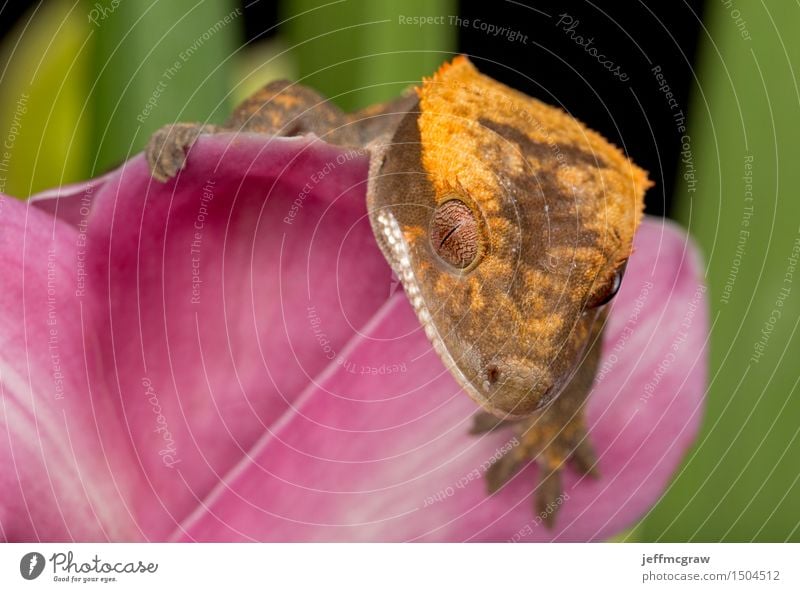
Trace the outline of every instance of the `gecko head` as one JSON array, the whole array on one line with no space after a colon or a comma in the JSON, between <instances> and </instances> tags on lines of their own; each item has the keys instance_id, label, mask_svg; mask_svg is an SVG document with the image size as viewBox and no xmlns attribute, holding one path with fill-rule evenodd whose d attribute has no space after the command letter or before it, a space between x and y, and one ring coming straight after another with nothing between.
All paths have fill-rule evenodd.
<instances>
[{"instance_id":1,"label":"gecko head","mask_svg":"<svg viewBox=\"0 0 800 592\"><path fill-rule=\"evenodd\" d=\"M418 89L419 105L405 116L373 170L369 193L370 218L382 249L403 282L406 292L436 350L463 388L487 410L503 418L528 416L558 395L599 335L598 319L618 288L643 207L643 195L649 183L645 173L628 160L623 153L570 116L480 74L466 58L460 57L444 66Z\"/></svg>"}]
</instances>

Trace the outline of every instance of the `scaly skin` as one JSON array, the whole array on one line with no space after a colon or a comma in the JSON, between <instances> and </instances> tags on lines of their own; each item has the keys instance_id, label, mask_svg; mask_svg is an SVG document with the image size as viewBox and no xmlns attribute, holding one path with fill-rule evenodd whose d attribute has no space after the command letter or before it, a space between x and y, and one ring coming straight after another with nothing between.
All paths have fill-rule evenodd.
<instances>
[{"instance_id":1,"label":"scaly skin","mask_svg":"<svg viewBox=\"0 0 800 592\"><path fill-rule=\"evenodd\" d=\"M286 81L273 82L240 105L224 127L185 124L170 125L155 133L145 151L155 178L165 181L177 174L198 134L240 130L281 136L314 133L329 143L368 149L371 155L367 205L377 242L404 285L405 291L438 354L464 390L486 410L475 418L474 434L510 424L519 442L487 475L490 492L499 489L521 466L535 459L542 474L535 496L535 509L552 525L560 492L560 471L567 460L583 473L596 474L596 463L585 431L584 406L598 364L605 303L616 293L643 210L643 195L651 182L619 149L562 111L519 93L479 73L465 57L458 57L412 92L390 102L347 115L312 90Z\"/></svg>"}]
</instances>

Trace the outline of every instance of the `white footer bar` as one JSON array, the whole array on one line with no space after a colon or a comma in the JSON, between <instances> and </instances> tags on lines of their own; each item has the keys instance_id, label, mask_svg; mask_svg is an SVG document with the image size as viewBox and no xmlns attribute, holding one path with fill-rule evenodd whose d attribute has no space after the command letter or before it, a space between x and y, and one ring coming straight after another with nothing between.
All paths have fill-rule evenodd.
<instances>
[{"instance_id":1,"label":"white footer bar","mask_svg":"<svg viewBox=\"0 0 800 592\"><path fill-rule=\"evenodd\" d=\"M421 592L431 590L446 590L492 592L527 590L572 590L584 584L587 590L607 589L622 590L800 590L800 544L787 544L349 544L24 544L0 544L0 590L174 590L195 584L205 590L273 590L282 592L322 590Z\"/></svg>"}]
</instances>

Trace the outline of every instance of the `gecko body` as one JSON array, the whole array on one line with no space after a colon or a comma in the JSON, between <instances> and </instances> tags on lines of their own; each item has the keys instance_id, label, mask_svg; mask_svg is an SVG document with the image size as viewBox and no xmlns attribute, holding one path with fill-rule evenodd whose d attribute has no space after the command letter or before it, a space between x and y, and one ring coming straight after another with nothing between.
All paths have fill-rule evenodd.
<instances>
[{"instance_id":1,"label":"gecko body","mask_svg":"<svg viewBox=\"0 0 800 592\"><path fill-rule=\"evenodd\" d=\"M371 156L366 205L377 243L400 280L434 349L460 385L483 409L474 419L474 434L505 427L514 432L517 443L487 473L488 489L495 492L524 465L534 460L541 469L534 496L536 510L552 525L563 465L570 461L581 473L597 473L597 463L586 433L584 406L597 369L607 304L618 290L643 208L643 196L651 181L621 151L569 115L484 76L465 57L458 57L410 92L394 100L349 114L341 111L312 89L287 82L273 82L241 104L223 127L182 124L167 125L153 135L146 151L154 178L165 181L180 171L192 142L201 132L244 131L287 136L312 133L333 144L366 148Z\"/></svg>"}]
</instances>

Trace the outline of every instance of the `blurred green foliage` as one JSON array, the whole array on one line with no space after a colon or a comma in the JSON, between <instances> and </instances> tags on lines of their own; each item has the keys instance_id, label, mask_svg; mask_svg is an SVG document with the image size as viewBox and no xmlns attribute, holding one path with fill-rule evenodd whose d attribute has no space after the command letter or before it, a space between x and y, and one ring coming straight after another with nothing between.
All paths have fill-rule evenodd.
<instances>
[{"instance_id":1,"label":"blurred green foliage","mask_svg":"<svg viewBox=\"0 0 800 592\"><path fill-rule=\"evenodd\" d=\"M713 323L709 395L703 430L694 450L663 500L653 510L638 533L645 540L678 541L800 541L800 438L800 399L798 392L800 341L797 331L800 320L800 269L789 259L800 238L800 169L796 162L800 154L800 98L794 66L800 63L800 6L796 3L710 2L706 19L709 36L702 41L697 76L700 82L690 109L691 162L698 184L691 194L688 183L679 178L679 217L695 237L705 252ZM680 175L688 171L689 163L684 161Z\"/></svg>"},{"instance_id":2,"label":"blurred green foliage","mask_svg":"<svg viewBox=\"0 0 800 592\"><path fill-rule=\"evenodd\" d=\"M241 45L241 9L235 0L200 1L190 4L163 0L137 1L110 0L70 2L66 0L50 0L37 6L20 23L14 33L3 41L0 63L4 66L0 91L0 123L3 129L18 129L11 154L14 162L1 188L8 193L23 198L37 191L97 175L117 165L141 149L151 133L160 126L175 121L222 121L228 114L236 51ZM24 107L17 109L21 96Z\"/></svg>"},{"instance_id":3,"label":"blurred green foliage","mask_svg":"<svg viewBox=\"0 0 800 592\"><path fill-rule=\"evenodd\" d=\"M189 3L160 0L49 0L36 7L20 24L15 33L3 40L0 62L4 67L0 89L0 127L9 129L17 116L19 131L13 151L14 165L0 188L22 198L40 190L101 174L141 150L150 134L162 125L175 121L222 122L235 104L271 79L300 78L350 109L390 98L433 71L454 52L456 34L449 25L419 27L398 22L399 14L428 15L454 14L456 0L369 2L365 0L322 2L315 0L287 0L281 4L285 19L279 26L280 38L246 45L242 43L242 11L237 0L199 0ZM21 94L26 102L22 116L16 110Z\"/></svg>"},{"instance_id":4,"label":"blurred green foliage","mask_svg":"<svg viewBox=\"0 0 800 592\"><path fill-rule=\"evenodd\" d=\"M67 0L55 0L40 5L34 13L21 21L0 47L0 126L4 143L10 139L8 171L0 171L0 191L14 196L25 197L37 191L86 178L89 174L88 114L85 108L87 82L90 78L87 43L88 25L84 13Z\"/></svg>"},{"instance_id":5,"label":"blurred green foliage","mask_svg":"<svg viewBox=\"0 0 800 592\"><path fill-rule=\"evenodd\" d=\"M422 26L400 22L405 15L420 17L458 14L456 0L392 0L381 2L365 0L332 1L308 0L293 0L282 4L285 22L282 26L297 61L302 82L319 90L346 110L352 110L395 97L407 87L418 82L422 76L431 75L445 61L452 57L456 42L455 28L447 24L437 24Z\"/></svg>"},{"instance_id":6,"label":"blurred green foliage","mask_svg":"<svg viewBox=\"0 0 800 592\"><path fill-rule=\"evenodd\" d=\"M186 2L109 0L96 2L84 1L84 9L91 21L93 38L92 61L92 87L89 93L93 111L93 144L98 159L91 169L96 173L118 164L140 149L150 134L163 124L178 121L223 122L231 108L227 99L232 77L232 56L240 45L242 9L235 0Z\"/></svg>"}]
</instances>

